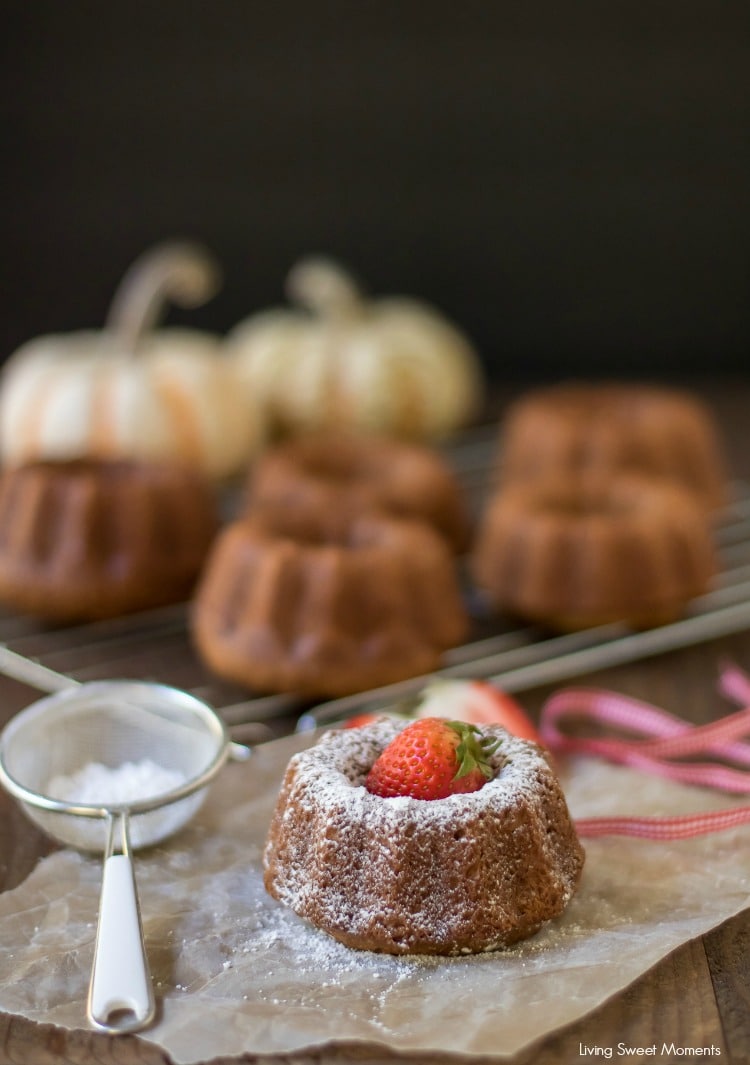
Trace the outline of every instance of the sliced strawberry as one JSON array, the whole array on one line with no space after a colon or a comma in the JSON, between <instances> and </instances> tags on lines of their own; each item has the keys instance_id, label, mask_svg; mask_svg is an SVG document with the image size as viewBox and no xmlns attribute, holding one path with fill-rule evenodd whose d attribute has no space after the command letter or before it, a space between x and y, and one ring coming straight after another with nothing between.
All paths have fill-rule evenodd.
<instances>
[{"instance_id":1,"label":"sliced strawberry","mask_svg":"<svg viewBox=\"0 0 750 1065\"><path fill-rule=\"evenodd\" d=\"M535 726L517 701L507 694L487 682L441 679L430 684L424 689L422 699L414 712L415 717L442 717L459 719L474 724L499 724L518 737L541 744L541 738Z\"/></svg>"},{"instance_id":2,"label":"sliced strawberry","mask_svg":"<svg viewBox=\"0 0 750 1065\"><path fill-rule=\"evenodd\" d=\"M403 714L383 710L378 712L364 712L345 719L338 727L349 728L358 728L386 718L397 720L407 720Z\"/></svg>"},{"instance_id":3,"label":"sliced strawberry","mask_svg":"<svg viewBox=\"0 0 750 1065\"><path fill-rule=\"evenodd\" d=\"M342 727L348 729L361 727L377 720L381 716L373 713L361 713L351 717L342 722Z\"/></svg>"}]
</instances>

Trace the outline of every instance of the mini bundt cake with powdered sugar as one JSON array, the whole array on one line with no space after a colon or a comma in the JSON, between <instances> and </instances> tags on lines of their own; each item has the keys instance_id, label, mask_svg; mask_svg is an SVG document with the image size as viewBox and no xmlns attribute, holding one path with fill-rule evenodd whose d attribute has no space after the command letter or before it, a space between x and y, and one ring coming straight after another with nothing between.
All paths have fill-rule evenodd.
<instances>
[{"instance_id":1,"label":"mini bundt cake with powdered sugar","mask_svg":"<svg viewBox=\"0 0 750 1065\"><path fill-rule=\"evenodd\" d=\"M513 736L497 725L472 729L487 747L490 779L477 790L430 800L411 797L381 797L365 787L375 762L409 724L385 718L358 728L329 731L316 745L294 756L289 763L269 830L264 856L265 884L269 894L349 947L389 953L446 955L483 952L505 947L536 932L545 922L561 914L577 887L584 859L559 783L540 746Z\"/></svg>"}]
</instances>

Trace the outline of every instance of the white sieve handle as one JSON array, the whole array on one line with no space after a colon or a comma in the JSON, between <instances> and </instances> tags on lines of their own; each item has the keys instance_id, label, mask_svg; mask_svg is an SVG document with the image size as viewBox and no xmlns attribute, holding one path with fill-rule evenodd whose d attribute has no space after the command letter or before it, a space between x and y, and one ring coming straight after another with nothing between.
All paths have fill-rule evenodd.
<instances>
[{"instance_id":1,"label":"white sieve handle","mask_svg":"<svg viewBox=\"0 0 750 1065\"><path fill-rule=\"evenodd\" d=\"M111 854L114 822L110 826L110 839L104 864L94 964L91 979L88 1004L88 1017L96 1027L111 1034L140 1031L154 1019L155 1003L145 950L134 872L128 844L126 818L122 815L123 853Z\"/></svg>"}]
</instances>

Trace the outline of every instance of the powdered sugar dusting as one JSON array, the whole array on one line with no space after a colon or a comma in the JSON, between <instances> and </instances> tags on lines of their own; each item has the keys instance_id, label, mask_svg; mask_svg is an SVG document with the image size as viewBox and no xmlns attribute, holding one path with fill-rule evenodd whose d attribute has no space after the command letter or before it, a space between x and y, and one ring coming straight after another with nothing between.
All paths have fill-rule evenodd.
<instances>
[{"instance_id":1,"label":"powdered sugar dusting","mask_svg":"<svg viewBox=\"0 0 750 1065\"><path fill-rule=\"evenodd\" d=\"M113 767L96 762L88 762L69 775L58 775L50 779L46 787L49 796L69 803L111 808L128 805L135 802L159 799L186 782L185 773L160 765L148 757L135 762L129 761ZM133 847L145 846L164 838L181 827L202 803L202 794L198 793L185 799L169 803L162 808L133 816L130 822L130 841ZM107 826L104 821L75 815L61 814L54 822L53 831L60 840L82 849L99 850L104 848L107 836Z\"/></svg>"},{"instance_id":2,"label":"powdered sugar dusting","mask_svg":"<svg viewBox=\"0 0 750 1065\"><path fill-rule=\"evenodd\" d=\"M126 762L116 767L111 767L95 762L89 762L68 777L60 775L51 779L48 785L48 792L51 797L76 803L110 806L155 798L185 783L185 774L164 767L147 758L137 762Z\"/></svg>"},{"instance_id":3,"label":"powdered sugar dusting","mask_svg":"<svg viewBox=\"0 0 750 1065\"><path fill-rule=\"evenodd\" d=\"M535 932L543 922L560 913L574 891L583 859L557 782L541 750L498 727L484 726L482 733L502 740L491 760L496 776L479 791L431 801L408 798L384 799L367 792L362 783L377 756L406 723L385 719L363 728L328 732L316 746L295 756L290 762L265 852L266 882L271 892L297 912L349 945L398 953L460 953L495 949Z\"/></svg>"}]
</instances>

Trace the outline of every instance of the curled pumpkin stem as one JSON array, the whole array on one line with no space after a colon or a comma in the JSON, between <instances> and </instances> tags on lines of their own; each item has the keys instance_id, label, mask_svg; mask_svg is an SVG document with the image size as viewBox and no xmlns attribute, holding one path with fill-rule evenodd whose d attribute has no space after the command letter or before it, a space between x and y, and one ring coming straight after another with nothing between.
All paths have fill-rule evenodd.
<instances>
[{"instance_id":1,"label":"curled pumpkin stem","mask_svg":"<svg viewBox=\"0 0 750 1065\"><path fill-rule=\"evenodd\" d=\"M187 242L171 242L158 245L138 258L126 272L114 296L106 322L106 328L119 336L127 350L135 350L143 337L156 327L162 315L165 303L169 301L185 308L197 307L208 301L219 289L221 282L221 270L213 255L201 246Z\"/></svg>"},{"instance_id":2,"label":"curled pumpkin stem","mask_svg":"<svg viewBox=\"0 0 750 1065\"><path fill-rule=\"evenodd\" d=\"M290 301L305 308L315 315L331 320L359 317L365 312L365 303L361 289L352 276L339 263L319 255L299 260L288 274L286 282L286 291Z\"/></svg>"}]
</instances>

